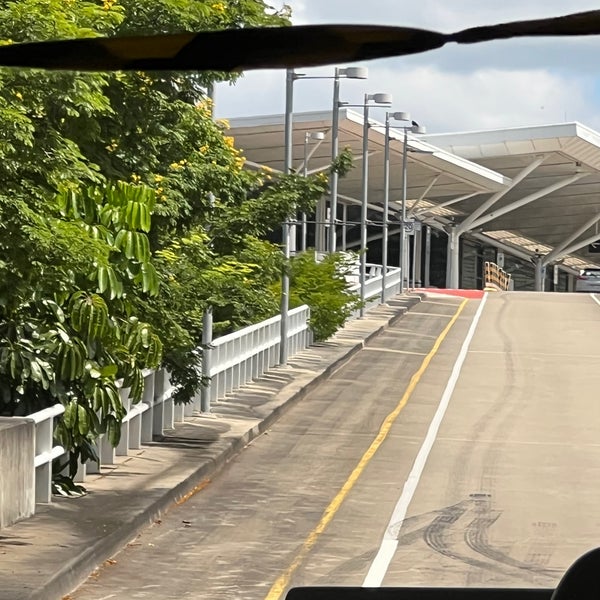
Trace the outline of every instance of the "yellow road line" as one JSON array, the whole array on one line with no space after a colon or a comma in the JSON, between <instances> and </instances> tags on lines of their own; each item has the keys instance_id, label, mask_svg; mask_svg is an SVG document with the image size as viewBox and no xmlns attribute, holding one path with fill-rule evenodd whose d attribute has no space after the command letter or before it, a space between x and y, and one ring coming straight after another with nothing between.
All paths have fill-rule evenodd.
<instances>
[{"instance_id":1,"label":"yellow road line","mask_svg":"<svg viewBox=\"0 0 600 600\"><path fill-rule=\"evenodd\" d=\"M412 377L401 399L393 411L389 413L383 422L377 435L341 488L325 510L319 522L307 537L290 565L278 578L270 589L264 600L279 600L287 588L294 573L300 566L329 524L356 483L368 464L387 437L395 421L407 403L424 373L468 301L464 298L451 320L437 338L431 350L423 360L419 368Z\"/></svg>"}]
</instances>

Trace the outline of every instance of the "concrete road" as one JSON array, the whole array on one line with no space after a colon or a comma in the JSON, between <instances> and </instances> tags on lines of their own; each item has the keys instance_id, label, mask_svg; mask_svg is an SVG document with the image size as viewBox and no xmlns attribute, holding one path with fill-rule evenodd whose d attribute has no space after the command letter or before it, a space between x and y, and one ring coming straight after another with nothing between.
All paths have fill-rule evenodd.
<instances>
[{"instance_id":1,"label":"concrete road","mask_svg":"<svg viewBox=\"0 0 600 600\"><path fill-rule=\"evenodd\" d=\"M422 303L360 353L249 447L206 488L143 533L71 596L75 599L143 598L278 599L292 585L487 585L552 587L573 558L600 542L600 368L600 307L588 295L510 293L490 295L484 303L439 297Z\"/></svg>"}]
</instances>

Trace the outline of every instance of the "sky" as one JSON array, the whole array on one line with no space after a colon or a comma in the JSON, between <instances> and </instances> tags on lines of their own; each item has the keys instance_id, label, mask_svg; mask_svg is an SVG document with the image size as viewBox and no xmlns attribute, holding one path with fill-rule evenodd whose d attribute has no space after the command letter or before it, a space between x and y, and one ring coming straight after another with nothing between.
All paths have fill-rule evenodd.
<instances>
[{"instance_id":1,"label":"sky","mask_svg":"<svg viewBox=\"0 0 600 600\"><path fill-rule=\"evenodd\" d=\"M600 36L582 38L550 38L510 40L463 46L452 44L420 55L355 63L370 68L367 81L341 81L341 100L351 103L361 103L365 93L389 92L394 96L393 111L409 111L413 118L426 126L429 133L537 125L570 121L578 121L600 131L600 69L597 58L600 54ZM417 27L448 32L474 26L523 19L543 18L600 8L596 0L363 0L287 0L291 7L293 24L342 23L377 24ZM221 84L216 87L216 116L229 118L282 113L284 109L285 75L283 71L262 70L245 74L235 85ZM294 111L331 110L332 82L326 79L296 81L294 89ZM308 75L333 75L332 67L298 70ZM280 8L283 2L270 0L271 5ZM378 119L377 110L372 110L372 117Z\"/></svg>"}]
</instances>

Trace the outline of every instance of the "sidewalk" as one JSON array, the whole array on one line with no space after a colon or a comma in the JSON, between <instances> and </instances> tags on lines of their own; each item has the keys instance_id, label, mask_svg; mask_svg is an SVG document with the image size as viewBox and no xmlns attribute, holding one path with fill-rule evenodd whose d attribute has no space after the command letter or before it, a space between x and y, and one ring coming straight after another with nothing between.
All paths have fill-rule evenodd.
<instances>
[{"instance_id":1,"label":"sidewalk","mask_svg":"<svg viewBox=\"0 0 600 600\"><path fill-rule=\"evenodd\" d=\"M117 465L103 469L100 475L88 477L85 485L89 493L86 497L70 499L56 498L50 505L39 506L36 516L0 531L0 600L53 600L63 597L75 588L97 567L134 539L139 531L157 519L173 505L181 503L207 485L212 477L253 439L263 432L291 406L358 352L368 341L382 332L422 298L418 296L396 296L385 305L369 311L364 319L351 321L328 342L316 345L292 357L286 367L277 367L258 380L214 404L210 415L194 415L164 436L125 457Z\"/></svg>"}]
</instances>

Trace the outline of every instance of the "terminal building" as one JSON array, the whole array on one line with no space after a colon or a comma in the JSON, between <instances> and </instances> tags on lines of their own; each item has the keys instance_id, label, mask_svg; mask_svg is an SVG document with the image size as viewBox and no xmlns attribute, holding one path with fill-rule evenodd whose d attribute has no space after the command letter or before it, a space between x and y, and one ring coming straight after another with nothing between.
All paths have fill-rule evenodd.
<instances>
[{"instance_id":1,"label":"terminal building","mask_svg":"<svg viewBox=\"0 0 600 600\"><path fill-rule=\"evenodd\" d=\"M300 221L295 228L295 248L309 247L327 253L335 240L335 250L358 250L361 246L361 219L363 203L367 203L367 262L381 264L383 228L386 200L388 205L388 265L398 267L403 204L405 215L405 269L418 287L482 289L484 262L495 262L511 274L514 290L574 291L576 279L584 269L600 268L600 134L579 123L427 135L418 135L405 128L390 127L387 136L385 124L369 118L367 139L362 115L346 108L339 110L339 126L333 132L331 112L294 113L291 141L292 170L309 174L330 169L334 136L340 149L351 148L355 168L337 182L336 217L331 236L331 197L323 199L315 215L309 216L304 235ZM268 167L276 171L284 171L284 115L274 115L231 119L231 133L244 153L249 168ZM363 163L364 148L368 148L366 169ZM402 184L406 173L406 192Z\"/></svg>"}]
</instances>

